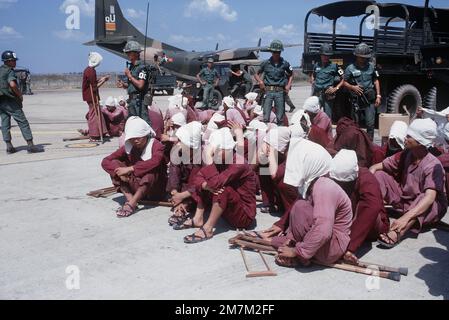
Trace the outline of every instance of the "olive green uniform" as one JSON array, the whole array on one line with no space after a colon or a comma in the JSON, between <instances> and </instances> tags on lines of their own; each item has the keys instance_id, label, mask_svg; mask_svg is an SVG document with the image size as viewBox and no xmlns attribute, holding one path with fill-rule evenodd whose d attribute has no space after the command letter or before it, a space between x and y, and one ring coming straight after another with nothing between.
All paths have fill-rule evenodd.
<instances>
[{"instance_id":1,"label":"olive green uniform","mask_svg":"<svg viewBox=\"0 0 449 320\"><path fill-rule=\"evenodd\" d=\"M9 83L14 80L17 84L17 78L13 69L3 64L0 68L0 108L1 128L4 141L10 143L12 138L10 130L11 128L11 116L16 121L21 131L23 136L26 141L32 141L33 137L29 123L22 109L22 104L15 95L10 87Z\"/></svg>"},{"instance_id":2,"label":"olive green uniform","mask_svg":"<svg viewBox=\"0 0 449 320\"><path fill-rule=\"evenodd\" d=\"M128 102L129 116L136 116L141 118L147 122L151 127L151 122L149 118L148 111L147 107L145 107L143 101L146 94L148 90L149 76L147 68L142 61L137 61L135 65L131 65L130 70L131 74L135 79L140 80L144 80L145 84L143 90L140 90L134 86L132 82L128 80L128 92L129 98Z\"/></svg>"},{"instance_id":3,"label":"olive green uniform","mask_svg":"<svg viewBox=\"0 0 449 320\"><path fill-rule=\"evenodd\" d=\"M278 124L282 124L285 114L285 87L288 83L289 78L293 73L293 69L289 63L281 57L279 63L275 64L271 58L262 63L258 72L258 74L264 74L263 82L264 82L266 89L263 106L264 116L264 122L269 123L273 103L274 101L277 120Z\"/></svg>"},{"instance_id":4,"label":"olive green uniform","mask_svg":"<svg viewBox=\"0 0 449 320\"><path fill-rule=\"evenodd\" d=\"M361 68L354 64L351 64L346 68L344 76L345 81L352 85L358 85L364 89L364 93L361 97L351 92L352 114L353 121L359 122L360 116L364 116L368 134L372 139L374 135L376 111L375 106L376 96L376 92L374 82L380 77L373 63L368 63L363 67Z\"/></svg>"},{"instance_id":5,"label":"olive green uniform","mask_svg":"<svg viewBox=\"0 0 449 320\"><path fill-rule=\"evenodd\" d=\"M207 66L200 71L199 76L206 84L204 85L203 92L203 103L202 108L206 108L205 109L209 108L210 103L213 98L213 93L215 85L215 81L219 79L219 75L216 69L209 69Z\"/></svg>"},{"instance_id":6,"label":"olive green uniform","mask_svg":"<svg viewBox=\"0 0 449 320\"><path fill-rule=\"evenodd\" d=\"M332 112L334 104L334 100L327 97L325 93L327 89L334 86L336 82L340 82L344 72L339 68L337 64L333 63L328 63L327 65L323 66L321 62L315 64L313 73L314 81L313 91L313 95L318 97L320 100L320 105L323 106L325 112L332 120Z\"/></svg>"}]
</instances>

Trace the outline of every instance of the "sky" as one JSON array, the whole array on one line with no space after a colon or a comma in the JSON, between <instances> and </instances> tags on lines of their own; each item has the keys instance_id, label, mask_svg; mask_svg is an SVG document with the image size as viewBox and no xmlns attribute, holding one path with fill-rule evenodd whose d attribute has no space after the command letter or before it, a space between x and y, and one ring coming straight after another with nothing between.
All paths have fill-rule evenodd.
<instances>
[{"instance_id":1,"label":"sky","mask_svg":"<svg viewBox=\"0 0 449 320\"><path fill-rule=\"evenodd\" d=\"M278 0L274 1L262 0L150 0L149 36L182 49L199 51L214 50L218 42L220 49L256 46L260 37L265 46L273 39L279 39L286 43L304 43L304 20L307 13L312 8L331 2L330 0ZM99 48L86 46L82 44L94 39L94 0L0 0L0 51L15 50L19 58L18 66L28 67L35 74L81 72L87 64L87 56L90 51L97 51L103 55L104 61L97 71L102 72L122 71L126 65L124 60ZM126 18L140 30L145 30L147 0L118 0ZM76 4L81 13L79 30L66 30L66 22L68 16L65 12L67 6ZM293 66L299 66L301 62L302 47L287 49L283 55ZM331 31L331 22L313 16L309 24L312 30L322 32ZM356 19L342 19L337 28L338 33L350 33L358 29ZM449 0L430 0L434 7L449 7ZM425 0L405 0L404 3L423 6Z\"/></svg>"}]
</instances>

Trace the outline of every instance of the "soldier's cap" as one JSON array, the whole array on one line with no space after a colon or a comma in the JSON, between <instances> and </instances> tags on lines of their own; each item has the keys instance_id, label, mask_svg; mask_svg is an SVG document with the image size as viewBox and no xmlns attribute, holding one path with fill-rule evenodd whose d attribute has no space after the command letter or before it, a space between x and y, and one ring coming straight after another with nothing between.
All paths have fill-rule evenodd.
<instances>
[{"instance_id":1,"label":"soldier's cap","mask_svg":"<svg viewBox=\"0 0 449 320\"><path fill-rule=\"evenodd\" d=\"M210 63L214 63L215 62L213 58L208 58L207 62Z\"/></svg>"},{"instance_id":2,"label":"soldier's cap","mask_svg":"<svg viewBox=\"0 0 449 320\"><path fill-rule=\"evenodd\" d=\"M3 52L1 57L3 62L12 61L18 61L19 59L17 57L16 53L12 51L8 50Z\"/></svg>"},{"instance_id":3,"label":"soldier's cap","mask_svg":"<svg viewBox=\"0 0 449 320\"><path fill-rule=\"evenodd\" d=\"M332 46L329 44L322 44L320 48L320 55L330 56L334 55Z\"/></svg>"},{"instance_id":4,"label":"soldier's cap","mask_svg":"<svg viewBox=\"0 0 449 320\"><path fill-rule=\"evenodd\" d=\"M361 43L356 46L354 51L353 54L358 57L365 58L371 58L372 56L372 52L370 47L365 43Z\"/></svg>"}]
</instances>

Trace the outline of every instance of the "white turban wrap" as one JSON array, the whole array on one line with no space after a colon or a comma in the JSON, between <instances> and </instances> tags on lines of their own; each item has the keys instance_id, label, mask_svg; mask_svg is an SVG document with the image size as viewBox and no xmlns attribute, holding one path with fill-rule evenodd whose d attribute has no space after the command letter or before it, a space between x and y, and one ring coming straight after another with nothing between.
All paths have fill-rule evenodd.
<instances>
[{"instance_id":1,"label":"white turban wrap","mask_svg":"<svg viewBox=\"0 0 449 320\"><path fill-rule=\"evenodd\" d=\"M265 136L264 141L266 143L282 154L286 152L289 142L290 142L291 134L290 128L284 127L279 127L269 131L267 135Z\"/></svg>"},{"instance_id":2,"label":"white turban wrap","mask_svg":"<svg viewBox=\"0 0 449 320\"><path fill-rule=\"evenodd\" d=\"M202 135L202 124L199 122L194 121L190 123L183 126L177 130L176 135L180 141L182 143L188 147L196 150L200 148L201 147Z\"/></svg>"},{"instance_id":3,"label":"white turban wrap","mask_svg":"<svg viewBox=\"0 0 449 320\"><path fill-rule=\"evenodd\" d=\"M289 127L291 131L291 136L292 140L293 138L302 139L307 137L307 135L304 130L302 126L299 124L295 124Z\"/></svg>"},{"instance_id":4,"label":"white turban wrap","mask_svg":"<svg viewBox=\"0 0 449 320\"><path fill-rule=\"evenodd\" d=\"M428 148L432 146L435 139L437 135L437 125L433 120L429 119L417 119L411 123L406 134L415 140L420 144Z\"/></svg>"},{"instance_id":5,"label":"white turban wrap","mask_svg":"<svg viewBox=\"0 0 449 320\"><path fill-rule=\"evenodd\" d=\"M233 97L229 96L228 96L223 99L223 104L226 104L227 107L231 109L235 108L235 101Z\"/></svg>"},{"instance_id":6,"label":"white turban wrap","mask_svg":"<svg viewBox=\"0 0 449 320\"><path fill-rule=\"evenodd\" d=\"M268 126L263 122L257 119L253 119L249 124L244 134L244 138L248 139L249 141L254 142L256 141L258 137L263 139L265 136L268 129Z\"/></svg>"},{"instance_id":7,"label":"white turban wrap","mask_svg":"<svg viewBox=\"0 0 449 320\"><path fill-rule=\"evenodd\" d=\"M247 94L246 93L245 98L249 101L255 101L257 99L258 95L258 94L254 92L251 92Z\"/></svg>"},{"instance_id":8,"label":"white turban wrap","mask_svg":"<svg viewBox=\"0 0 449 320\"><path fill-rule=\"evenodd\" d=\"M310 117L306 112L305 114L305 110L298 110L298 111L294 113L291 119L290 123L293 125L300 124L302 119L304 118L306 122L307 126L309 126L309 128L312 124L310 118Z\"/></svg>"},{"instance_id":9,"label":"white turban wrap","mask_svg":"<svg viewBox=\"0 0 449 320\"><path fill-rule=\"evenodd\" d=\"M106 99L105 103L105 106L117 106L117 100L111 96L110 96Z\"/></svg>"},{"instance_id":10,"label":"white turban wrap","mask_svg":"<svg viewBox=\"0 0 449 320\"><path fill-rule=\"evenodd\" d=\"M188 103L188 99L186 97L182 97L184 96L178 94L169 98L168 97L169 104L168 109L171 110L179 108L180 109L184 109L185 105L186 107Z\"/></svg>"},{"instance_id":11,"label":"white turban wrap","mask_svg":"<svg viewBox=\"0 0 449 320\"><path fill-rule=\"evenodd\" d=\"M305 139L291 139L289 151L287 159L284 181L287 184L298 188L299 192L302 196L305 199L311 183L316 179L329 173L330 169L330 164L332 159L330 155L322 146Z\"/></svg>"},{"instance_id":12,"label":"white turban wrap","mask_svg":"<svg viewBox=\"0 0 449 320\"><path fill-rule=\"evenodd\" d=\"M227 150L232 150L235 148L236 144L235 139L234 141L233 137L229 128L222 128L211 133L210 137L209 138L209 144L214 147L218 149Z\"/></svg>"},{"instance_id":13,"label":"white turban wrap","mask_svg":"<svg viewBox=\"0 0 449 320\"><path fill-rule=\"evenodd\" d=\"M320 105L319 98L315 96L311 96L313 97L309 97L305 102L303 108L304 110L315 114L319 112L321 108Z\"/></svg>"},{"instance_id":14,"label":"white turban wrap","mask_svg":"<svg viewBox=\"0 0 449 320\"><path fill-rule=\"evenodd\" d=\"M389 139L394 139L403 150L404 148L405 138L406 138L408 127L407 123L406 123L402 121L395 121L392 126L390 130Z\"/></svg>"},{"instance_id":15,"label":"white turban wrap","mask_svg":"<svg viewBox=\"0 0 449 320\"><path fill-rule=\"evenodd\" d=\"M99 53L95 52L91 52L90 54L89 52L88 61L89 67L93 67L94 68L100 65L103 59L103 58Z\"/></svg>"},{"instance_id":16,"label":"white turban wrap","mask_svg":"<svg viewBox=\"0 0 449 320\"><path fill-rule=\"evenodd\" d=\"M259 116L263 115L263 111L262 106L258 105L257 104L254 108L253 112L255 112L253 113Z\"/></svg>"},{"instance_id":17,"label":"white turban wrap","mask_svg":"<svg viewBox=\"0 0 449 320\"><path fill-rule=\"evenodd\" d=\"M147 145L143 151L141 158L144 162L152 158L152 149L154 141L153 137L157 135L147 122L142 119L138 117L131 117L126 121L125 132L125 150L127 154L131 153L133 146L129 140L136 138L148 137L149 141Z\"/></svg>"},{"instance_id":18,"label":"white turban wrap","mask_svg":"<svg viewBox=\"0 0 449 320\"><path fill-rule=\"evenodd\" d=\"M215 113L211 118L208 123L207 128L209 130L217 130L218 128L218 127L216 123L217 122L219 123L224 121L226 120L224 116L219 113Z\"/></svg>"},{"instance_id":19,"label":"white turban wrap","mask_svg":"<svg viewBox=\"0 0 449 320\"><path fill-rule=\"evenodd\" d=\"M329 174L332 179L342 182L348 182L355 181L358 177L359 168L357 155L355 151L342 149L337 154L331 161L330 174Z\"/></svg>"},{"instance_id":20,"label":"white turban wrap","mask_svg":"<svg viewBox=\"0 0 449 320\"><path fill-rule=\"evenodd\" d=\"M185 125L187 122L185 115L181 112L180 113L176 113L176 114L172 116L171 120L172 120L174 125L181 126Z\"/></svg>"}]
</instances>

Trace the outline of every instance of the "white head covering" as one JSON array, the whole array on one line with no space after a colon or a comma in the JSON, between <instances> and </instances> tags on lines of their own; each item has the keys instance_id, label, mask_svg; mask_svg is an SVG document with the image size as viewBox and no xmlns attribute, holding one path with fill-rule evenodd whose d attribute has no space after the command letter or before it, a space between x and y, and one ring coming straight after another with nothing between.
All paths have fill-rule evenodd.
<instances>
[{"instance_id":1,"label":"white head covering","mask_svg":"<svg viewBox=\"0 0 449 320\"><path fill-rule=\"evenodd\" d=\"M235 108L235 102L234 98L230 96L226 96L223 100L223 104L226 104L228 108L232 109Z\"/></svg>"},{"instance_id":2,"label":"white head covering","mask_svg":"<svg viewBox=\"0 0 449 320\"><path fill-rule=\"evenodd\" d=\"M268 127L265 123L257 119L253 119L249 124L244 134L244 138L248 139L249 141L254 142L258 139L256 138L262 139L265 137Z\"/></svg>"},{"instance_id":3,"label":"white head covering","mask_svg":"<svg viewBox=\"0 0 449 320\"><path fill-rule=\"evenodd\" d=\"M302 139L307 137L307 135L304 130L301 124L294 124L289 127L291 131L291 136L292 140L294 138Z\"/></svg>"},{"instance_id":4,"label":"white head covering","mask_svg":"<svg viewBox=\"0 0 449 320\"><path fill-rule=\"evenodd\" d=\"M200 148L201 147L202 135L202 124L199 122L193 121L195 122L190 122L190 123L183 126L177 130L176 135L180 141L182 143L188 147L196 150Z\"/></svg>"},{"instance_id":5,"label":"white head covering","mask_svg":"<svg viewBox=\"0 0 449 320\"><path fill-rule=\"evenodd\" d=\"M152 147L155 140L151 138L157 135L156 134L146 121L138 117L131 117L126 121L125 132L125 150L127 154L131 153L133 146L129 140L135 138L149 137L149 141L142 154L141 158L144 162L152 158Z\"/></svg>"},{"instance_id":6,"label":"white head covering","mask_svg":"<svg viewBox=\"0 0 449 320\"><path fill-rule=\"evenodd\" d=\"M258 130L267 131L268 127L265 123L257 119L253 119L248 125L247 130Z\"/></svg>"},{"instance_id":7,"label":"white head covering","mask_svg":"<svg viewBox=\"0 0 449 320\"><path fill-rule=\"evenodd\" d=\"M395 139L399 146L403 149L404 149L404 145L406 136L407 134L408 126L405 122L401 121L395 121L392 126L390 130L389 139Z\"/></svg>"},{"instance_id":8,"label":"white head covering","mask_svg":"<svg viewBox=\"0 0 449 320\"><path fill-rule=\"evenodd\" d=\"M88 61L89 67L93 67L94 68L98 66L99 66L103 59L103 58L99 53L95 52L90 52L88 57Z\"/></svg>"},{"instance_id":9,"label":"white head covering","mask_svg":"<svg viewBox=\"0 0 449 320\"><path fill-rule=\"evenodd\" d=\"M309 97L305 102L303 108L304 110L313 113L317 113L319 112L321 108L320 105L319 98L315 96L311 96L313 97Z\"/></svg>"},{"instance_id":10,"label":"white head covering","mask_svg":"<svg viewBox=\"0 0 449 320\"><path fill-rule=\"evenodd\" d=\"M233 150L235 147L236 143L233 137L229 128L221 128L223 129L216 130L212 132L209 138L209 144L218 149L227 150Z\"/></svg>"},{"instance_id":11,"label":"white head covering","mask_svg":"<svg viewBox=\"0 0 449 320\"><path fill-rule=\"evenodd\" d=\"M169 110L172 110L177 108L182 109L188 104L188 99L180 94L168 98L169 104Z\"/></svg>"},{"instance_id":12,"label":"white head covering","mask_svg":"<svg viewBox=\"0 0 449 320\"><path fill-rule=\"evenodd\" d=\"M255 101L257 99L258 95L258 94L254 92L251 92L247 94L246 93L245 98L249 101Z\"/></svg>"},{"instance_id":13,"label":"white head covering","mask_svg":"<svg viewBox=\"0 0 449 320\"><path fill-rule=\"evenodd\" d=\"M118 102L123 102L121 101L126 102L126 100L124 96L119 96L118 98Z\"/></svg>"},{"instance_id":14,"label":"white head covering","mask_svg":"<svg viewBox=\"0 0 449 320\"><path fill-rule=\"evenodd\" d=\"M304 118L306 120L307 124L309 127L313 124L311 124L310 116L306 113L304 112L306 111L301 109L294 113L290 121L291 124L293 125L300 124L302 119Z\"/></svg>"},{"instance_id":15,"label":"white head covering","mask_svg":"<svg viewBox=\"0 0 449 320\"><path fill-rule=\"evenodd\" d=\"M258 105L257 104L254 108L253 112L255 112L253 113L259 116L263 115L263 111L262 106Z\"/></svg>"},{"instance_id":16,"label":"white head covering","mask_svg":"<svg viewBox=\"0 0 449 320\"><path fill-rule=\"evenodd\" d=\"M263 141L271 146L276 150L281 153L285 153L286 150L290 141L291 133L290 128L284 127L279 127L269 131L267 135L265 137Z\"/></svg>"},{"instance_id":17,"label":"white head covering","mask_svg":"<svg viewBox=\"0 0 449 320\"><path fill-rule=\"evenodd\" d=\"M448 141L449 141L449 121L444 127L443 131L445 140Z\"/></svg>"},{"instance_id":18,"label":"white head covering","mask_svg":"<svg viewBox=\"0 0 449 320\"><path fill-rule=\"evenodd\" d=\"M329 174L332 179L342 182L348 182L355 181L358 177L359 168L357 155L355 151L342 149L337 154L331 161L330 172Z\"/></svg>"},{"instance_id":19,"label":"white head covering","mask_svg":"<svg viewBox=\"0 0 449 320\"><path fill-rule=\"evenodd\" d=\"M285 183L298 188L300 194L305 198L311 183L316 179L329 173L330 165L332 159L329 153L321 146L306 139L291 139L289 151L287 159L284 181Z\"/></svg>"},{"instance_id":20,"label":"white head covering","mask_svg":"<svg viewBox=\"0 0 449 320\"><path fill-rule=\"evenodd\" d=\"M172 120L174 125L183 126L187 123L187 121L185 115L181 112L180 113L176 113L176 114L172 116L171 120Z\"/></svg>"},{"instance_id":21,"label":"white head covering","mask_svg":"<svg viewBox=\"0 0 449 320\"><path fill-rule=\"evenodd\" d=\"M221 122L226 120L224 116L219 113L215 113L211 118L208 123L207 128L207 129L212 130L217 130L218 128L216 122Z\"/></svg>"},{"instance_id":22,"label":"white head covering","mask_svg":"<svg viewBox=\"0 0 449 320\"><path fill-rule=\"evenodd\" d=\"M105 106L117 106L117 100L111 96L110 96L106 99L105 103Z\"/></svg>"},{"instance_id":23,"label":"white head covering","mask_svg":"<svg viewBox=\"0 0 449 320\"><path fill-rule=\"evenodd\" d=\"M435 139L437 135L437 125L433 120L429 119L417 119L412 122L409 127L407 131L407 135L414 139L420 144L428 148L432 146Z\"/></svg>"}]
</instances>

